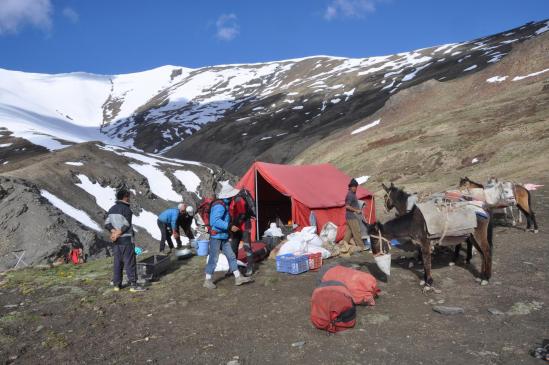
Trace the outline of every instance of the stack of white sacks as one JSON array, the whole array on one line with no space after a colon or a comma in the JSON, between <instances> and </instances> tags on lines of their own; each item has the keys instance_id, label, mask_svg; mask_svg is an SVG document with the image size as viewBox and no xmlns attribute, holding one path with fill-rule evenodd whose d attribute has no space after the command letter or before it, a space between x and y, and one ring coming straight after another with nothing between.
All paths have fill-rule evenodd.
<instances>
[{"instance_id":1,"label":"stack of white sacks","mask_svg":"<svg viewBox=\"0 0 549 365\"><path fill-rule=\"evenodd\" d=\"M287 236L287 241L280 248L278 255L288 254L301 255L309 253L321 253L323 259L328 259L331 255L330 251L322 247L324 241L316 233L316 227L312 226L305 227L299 232L293 233ZM337 229L334 224L335 229L335 233L334 235L332 227L329 228L329 236L335 240L335 236ZM323 237L328 237L328 235L323 235Z\"/></svg>"}]
</instances>

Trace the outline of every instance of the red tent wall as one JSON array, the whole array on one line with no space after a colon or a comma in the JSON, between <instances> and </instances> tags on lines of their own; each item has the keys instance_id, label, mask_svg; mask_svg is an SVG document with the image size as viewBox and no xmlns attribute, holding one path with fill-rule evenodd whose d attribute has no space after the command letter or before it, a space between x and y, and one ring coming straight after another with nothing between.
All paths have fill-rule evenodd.
<instances>
[{"instance_id":1,"label":"red tent wall","mask_svg":"<svg viewBox=\"0 0 549 365\"><path fill-rule=\"evenodd\" d=\"M252 196L256 199L256 173L261 175L267 182L282 194L291 197L293 222L301 227L308 226L310 213L312 209L317 219L317 226L320 230L324 224L330 221L338 226L338 240L343 238L345 231L345 209L344 202L350 177L345 174L330 164L297 166L272 164L260 162L255 162L237 184L237 188L245 188L251 192ZM375 210L373 194L360 186L357 190L357 198L366 202L365 211L365 216L371 224L375 221ZM256 225L254 220L252 227L252 237L255 237Z\"/></svg>"}]
</instances>

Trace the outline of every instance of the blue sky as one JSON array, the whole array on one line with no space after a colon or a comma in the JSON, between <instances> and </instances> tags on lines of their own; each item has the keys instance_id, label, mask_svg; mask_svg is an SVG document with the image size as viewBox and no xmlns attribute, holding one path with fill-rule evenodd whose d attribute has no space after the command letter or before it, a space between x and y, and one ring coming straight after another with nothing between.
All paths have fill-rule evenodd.
<instances>
[{"instance_id":1,"label":"blue sky","mask_svg":"<svg viewBox=\"0 0 549 365\"><path fill-rule=\"evenodd\" d=\"M0 67L25 71L53 73L80 71L107 74L134 72L168 64L195 67L220 64L258 62L323 54L350 57L364 57L389 54L446 43L467 40L509 29L530 21L549 18L549 1L545 0L322 0L43 0L0 0Z\"/></svg>"}]
</instances>

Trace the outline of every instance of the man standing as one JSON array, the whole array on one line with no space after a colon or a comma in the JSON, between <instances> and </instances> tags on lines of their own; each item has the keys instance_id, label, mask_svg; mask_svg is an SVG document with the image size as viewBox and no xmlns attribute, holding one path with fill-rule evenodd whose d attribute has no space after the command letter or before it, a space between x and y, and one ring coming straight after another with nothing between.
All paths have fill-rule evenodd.
<instances>
[{"instance_id":1,"label":"man standing","mask_svg":"<svg viewBox=\"0 0 549 365\"><path fill-rule=\"evenodd\" d=\"M253 252L251 246L251 217L249 214L250 209L248 209L246 200L238 193L231 201L229 210L230 210L231 223L239 229L235 232L231 232L231 246L238 260L238 251L240 242L243 241L243 245L247 258L247 263L246 276L251 276L253 273L253 267L254 263L253 256Z\"/></svg>"},{"instance_id":2,"label":"man standing","mask_svg":"<svg viewBox=\"0 0 549 365\"><path fill-rule=\"evenodd\" d=\"M120 189L116 195L117 201L114 206L109 209L105 224L105 228L110 231L113 244L114 269L113 277L114 291L120 291L122 284L122 276L124 267L130 284L130 292L144 291L145 289L137 285L136 260L134 240L134 235L132 223L132 212L129 206L130 192L125 189Z\"/></svg>"},{"instance_id":3,"label":"man standing","mask_svg":"<svg viewBox=\"0 0 549 365\"><path fill-rule=\"evenodd\" d=\"M178 224L178 220L181 214L185 212L186 206L184 203L180 203L177 207L173 208L169 208L164 211L159 215L157 220L157 224L161 232L161 237L159 250L162 254L164 251L166 241L169 247L168 253L171 253L171 249L175 248L171 239L172 234L177 243L177 247L179 248L182 246L180 238Z\"/></svg>"},{"instance_id":4,"label":"man standing","mask_svg":"<svg viewBox=\"0 0 549 365\"><path fill-rule=\"evenodd\" d=\"M346 217L346 229L344 239L347 243L350 243L351 237L353 238L355 245L363 248L364 251L367 248L365 247L361 237L361 232L359 218L359 214L361 214L361 210L359 208L358 200L356 196L356 192L358 187L358 183L353 177L348 185L349 190L347 194L345 199Z\"/></svg>"},{"instance_id":5,"label":"man standing","mask_svg":"<svg viewBox=\"0 0 549 365\"><path fill-rule=\"evenodd\" d=\"M209 254L208 261L205 270L205 280L203 286L209 289L215 289L216 285L212 282L212 277L215 271L220 251L226 256L228 261L230 270L235 275L235 285L241 285L246 283L253 282L252 278L242 276L238 269L236 257L232 249L229 240L229 231L233 232L237 232L239 228L230 224L231 220L229 212L229 205L231 198L238 194L239 191L227 183L223 185L221 190L218 195L218 200L212 201L210 212L210 225L211 229L210 233Z\"/></svg>"}]
</instances>

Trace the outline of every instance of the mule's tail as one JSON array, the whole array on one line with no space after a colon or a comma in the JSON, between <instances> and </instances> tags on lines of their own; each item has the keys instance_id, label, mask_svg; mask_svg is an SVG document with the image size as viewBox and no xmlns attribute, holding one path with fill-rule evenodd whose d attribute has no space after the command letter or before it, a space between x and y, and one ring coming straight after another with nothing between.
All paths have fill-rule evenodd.
<instances>
[{"instance_id":1,"label":"mule's tail","mask_svg":"<svg viewBox=\"0 0 549 365\"><path fill-rule=\"evenodd\" d=\"M487 230L487 238L489 246L490 251L490 255L492 255L493 245L493 226L494 226L492 218L492 213L490 212L488 212L488 216L489 220Z\"/></svg>"},{"instance_id":2,"label":"mule's tail","mask_svg":"<svg viewBox=\"0 0 549 365\"><path fill-rule=\"evenodd\" d=\"M532 195L530 191L523 187L526 191L528 196L528 205L529 213L533 211L532 202L531 204L531 199Z\"/></svg>"}]
</instances>

